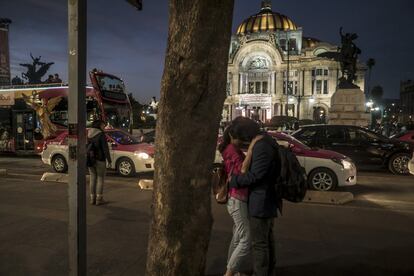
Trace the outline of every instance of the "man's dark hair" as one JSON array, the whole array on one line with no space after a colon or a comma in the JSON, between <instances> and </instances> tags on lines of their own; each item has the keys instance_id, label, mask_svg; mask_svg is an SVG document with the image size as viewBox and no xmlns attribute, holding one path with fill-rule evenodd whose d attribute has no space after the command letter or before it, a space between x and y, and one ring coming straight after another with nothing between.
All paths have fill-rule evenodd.
<instances>
[{"instance_id":1,"label":"man's dark hair","mask_svg":"<svg viewBox=\"0 0 414 276\"><path fill-rule=\"evenodd\" d=\"M223 152L227 146L231 141L230 136L241 141L249 143L255 137L260 134L260 126L254 121L248 118L242 117L236 117L231 123L225 130L223 134L223 140L220 144L218 148L219 152Z\"/></svg>"}]
</instances>

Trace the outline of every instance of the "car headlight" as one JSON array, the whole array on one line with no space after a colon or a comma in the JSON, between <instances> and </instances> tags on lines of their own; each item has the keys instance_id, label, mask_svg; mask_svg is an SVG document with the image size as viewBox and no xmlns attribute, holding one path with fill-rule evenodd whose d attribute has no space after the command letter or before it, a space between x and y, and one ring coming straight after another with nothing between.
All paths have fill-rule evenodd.
<instances>
[{"instance_id":1,"label":"car headlight","mask_svg":"<svg viewBox=\"0 0 414 276\"><path fill-rule=\"evenodd\" d=\"M344 169L348 170L351 169L353 164L350 162L346 160L342 160L342 162L341 162Z\"/></svg>"},{"instance_id":2,"label":"car headlight","mask_svg":"<svg viewBox=\"0 0 414 276\"><path fill-rule=\"evenodd\" d=\"M342 159L332 158L331 160L336 163L342 166L342 168L347 170L351 169L353 164L350 160Z\"/></svg>"},{"instance_id":3,"label":"car headlight","mask_svg":"<svg viewBox=\"0 0 414 276\"><path fill-rule=\"evenodd\" d=\"M134 153L138 158L143 159L148 159L150 158L149 154L148 154L144 152L136 152Z\"/></svg>"}]
</instances>

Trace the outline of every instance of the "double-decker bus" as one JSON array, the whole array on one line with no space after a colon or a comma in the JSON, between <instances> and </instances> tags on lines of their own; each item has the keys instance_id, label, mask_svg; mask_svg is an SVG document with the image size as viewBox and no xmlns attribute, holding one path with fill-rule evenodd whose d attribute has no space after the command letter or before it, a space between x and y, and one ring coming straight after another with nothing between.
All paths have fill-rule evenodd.
<instances>
[{"instance_id":1,"label":"double-decker bus","mask_svg":"<svg viewBox=\"0 0 414 276\"><path fill-rule=\"evenodd\" d=\"M43 140L55 137L67 128L68 116L68 86L60 84L42 84L40 85L25 85L5 87L0 87L0 152L9 152L18 153L23 152L32 153L39 153L42 149ZM95 69L89 73L91 85L86 87L86 93L87 127L91 124L93 120L101 119L108 123L108 127L131 130L132 122L132 111L128 96L126 93L123 81L117 77ZM44 133L41 117L47 111L47 116L53 126L53 130L48 137L44 137Z\"/></svg>"}]
</instances>

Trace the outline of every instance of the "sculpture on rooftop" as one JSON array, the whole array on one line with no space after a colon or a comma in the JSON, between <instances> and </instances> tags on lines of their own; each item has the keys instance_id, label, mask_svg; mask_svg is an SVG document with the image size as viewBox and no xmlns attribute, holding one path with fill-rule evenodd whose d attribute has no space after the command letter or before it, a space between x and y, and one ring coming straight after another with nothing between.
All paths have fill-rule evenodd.
<instances>
[{"instance_id":1,"label":"sculpture on rooftop","mask_svg":"<svg viewBox=\"0 0 414 276\"><path fill-rule=\"evenodd\" d=\"M38 84L42 83L41 78L46 74L50 67L50 66L54 64L54 62L47 63L43 62L40 61L41 57L41 56L35 58L31 53L30 55L32 59L32 64L26 63L28 64L19 64L22 66L27 68L27 72L26 73L22 73L22 77L27 80L28 84Z\"/></svg>"}]
</instances>

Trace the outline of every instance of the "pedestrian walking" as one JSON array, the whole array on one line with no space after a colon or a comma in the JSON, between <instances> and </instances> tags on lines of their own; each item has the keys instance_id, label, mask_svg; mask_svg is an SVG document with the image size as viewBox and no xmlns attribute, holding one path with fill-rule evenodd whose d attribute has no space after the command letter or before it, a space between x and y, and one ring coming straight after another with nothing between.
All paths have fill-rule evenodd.
<instances>
[{"instance_id":1,"label":"pedestrian walking","mask_svg":"<svg viewBox=\"0 0 414 276\"><path fill-rule=\"evenodd\" d=\"M104 182L104 178L106 173L106 162L108 162L110 168L111 166L111 159L109 149L104 131L105 126L105 122L98 120L93 122L91 127L88 132L87 160L90 177L90 203L94 205L100 205L106 203L103 197Z\"/></svg>"},{"instance_id":2,"label":"pedestrian walking","mask_svg":"<svg viewBox=\"0 0 414 276\"><path fill-rule=\"evenodd\" d=\"M248 188L249 192L248 203L248 209L250 217L249 222L252 246L254 272L256 276L267 276L274 275L276 263L274 233L273 227L280 201L276 193L275 180L280 176L280 158L277 143L268 135L264 133L260 133L259 127L254 127L255 122L251 122L244 125L245 139L252 141L249 147L243 167L246 167L246 172L238 175L232 175L229 184L229 189L238 188Z\"/></svg>"},{"instance_id":3,"label":"pedestrian walking","mask_svg":"<svg viewBox=\"0 0 414 276\"><path fill-rule=\"evenodd\" d=\"M226 276L232 276L244 270L251 264L251 249L249 220L248 209L248 188L239 188L235 187L230 189L228 193L227 209L229 214L232 218L234 223L233 228L233 235L228 252ZM243 142L243 127L242 120L235 119L225 130L223 134L223 141L219 146L219 150L223 158L224 168L227 176L237 175L241 174L243 163L245 157L241 149Z\"/></svg>"}]
</instances>

